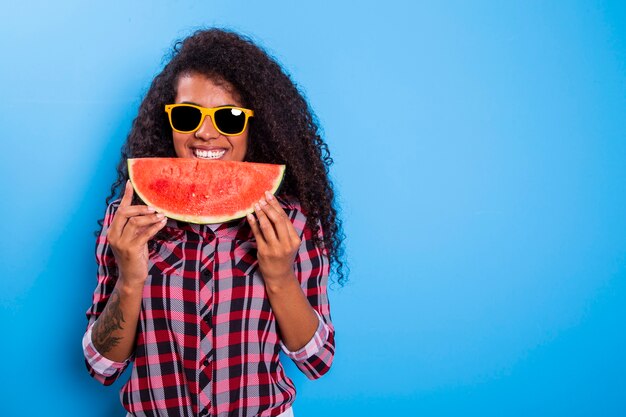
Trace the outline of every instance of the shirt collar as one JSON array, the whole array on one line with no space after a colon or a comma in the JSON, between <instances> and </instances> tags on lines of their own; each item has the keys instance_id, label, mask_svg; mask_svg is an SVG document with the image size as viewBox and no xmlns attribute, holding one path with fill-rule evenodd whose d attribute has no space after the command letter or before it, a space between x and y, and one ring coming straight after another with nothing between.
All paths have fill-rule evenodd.
<instances>
[{"instance_id":1,"label":"shirt collar","mask_svg":"<svg viewBox=\"0 0 626 417\"><path fill-rule=\"evenodd\" d=\"M210 241L215 238L237 240L249 240L252 236L251 230L245 217L220 224L218 228L214 231L207 225L190 223L172 219L172 227L181 231L188 235L201 237L202 240Z\"/></svg>"}]
</instances>

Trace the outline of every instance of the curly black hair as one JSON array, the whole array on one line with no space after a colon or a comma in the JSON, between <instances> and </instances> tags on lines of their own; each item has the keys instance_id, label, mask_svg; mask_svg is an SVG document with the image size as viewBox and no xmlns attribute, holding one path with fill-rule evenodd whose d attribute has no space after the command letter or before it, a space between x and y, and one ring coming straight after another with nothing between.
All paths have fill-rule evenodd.
<instances>
[{"instance_id":1,"label":"curly black hair","mask_svg":"<svg viewBox=\"0 0 626 417\"><path fill-rule=\"evenodd\" d=\"M328 169L333 163L327 144L323 141L318 121L304 96L273 57L247 37L227 29L212 28L197 31L190 36L175 43L167 64L154 79L139 109L121 153L121 159L117 167L118 177L111 187L111 193L106 200L107 206L128 180L127 159L145 157L176 157L171 129L163 105L175 102L177 82L182 75L201 74L217 82L227 82L237 91L243 106L254 110L255 116L249 122L249 141L245 161L285 164L287 168L280 193L298 198L307 217L307 226L311 228L316 244L327 249L332 268L342 287L347 280L343 258L343 241L345 237L337 213L335 197ZM323 233L323 240L318 237L320 223ZM134 205L142 203L135 194ZM102 229L104 218L98 222Z\"/></svg>"}]
</instances>

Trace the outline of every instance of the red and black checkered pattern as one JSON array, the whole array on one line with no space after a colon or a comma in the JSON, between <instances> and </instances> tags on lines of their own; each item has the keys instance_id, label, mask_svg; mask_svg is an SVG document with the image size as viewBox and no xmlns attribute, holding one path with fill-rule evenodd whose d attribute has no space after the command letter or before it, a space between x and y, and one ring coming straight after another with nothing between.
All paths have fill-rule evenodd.
<instances>
[{"instance_id":1,"label":"red and black checkered pattern","mask_svg":"<svg viewBox=\"0 0 626 417\"><path fill-rule=\"evenodd\" d=\"M327 290L329 263L326 251L315 246L310 228L305 227L306 218L297 201L278 198L303 241L295 260L294 269L303 291L320 319L317 331L309 343L297 352L290 352L282 342L258 266L255 241L246 219L221 224L214 232L210 226L192 224L169 219L163 230L169 237L153 239L150 244L149 274L144 289L134 353L125 362L114 362L99 354L91 342L91 328L104 308L117 280L116 262L107 239L107 230L119 205L119 199L108 205L101 233L96 242L96 258L98 266L98 281L93 296L93 303L86 313L88 322L83 341L86 367L92 376L105 385L111 385L133 361L131 376L119 393L124 409L138 416L186 417L191 416L277 416L293 403L296 391L292 380L286 375L279 359L281 349L309 379L317 379L329 370L334 356L334 328L331 320Z\"/></svg>"}]
</instances>

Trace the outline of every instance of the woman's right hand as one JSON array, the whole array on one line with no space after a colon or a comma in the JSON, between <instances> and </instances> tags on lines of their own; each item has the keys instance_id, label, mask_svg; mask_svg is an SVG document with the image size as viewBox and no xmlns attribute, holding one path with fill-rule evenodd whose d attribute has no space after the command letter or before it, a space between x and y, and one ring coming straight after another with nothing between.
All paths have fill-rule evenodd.
<instances>
[{"instance_id":1,"label":"woman's right hand","mask_svg":"<svg viewBox=\"0 0 626 417\"><path fill-rule=\"evenodd\" d=\"M129 180L127 181L124 194L108 230L107 237L115 257L122 282L128 285L143 286L148 276L148 264L149 254L147 242L166 224L167 219L161 213L156 213L153 208L141 205L131 205L133 194L133 188Z\"/></svg>"}]
</instances>

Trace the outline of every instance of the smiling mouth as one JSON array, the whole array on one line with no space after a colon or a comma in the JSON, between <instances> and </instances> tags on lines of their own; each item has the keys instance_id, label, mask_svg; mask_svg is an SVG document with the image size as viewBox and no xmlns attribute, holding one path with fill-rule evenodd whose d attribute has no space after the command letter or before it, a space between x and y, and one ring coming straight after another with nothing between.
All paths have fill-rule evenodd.
<instances>
[{"instance_id":1,"label":"smiling mouth","mask_svg":"<svg viewBox=\"0 0 626 417\"><path fill-rule=\"evenodd\" d=\"M193 151L194 156L201 159L218 159L220 158L225 154L226 150L224 149L207 150L203 150L195 148Z\"/></svg>"}]
</instances>

